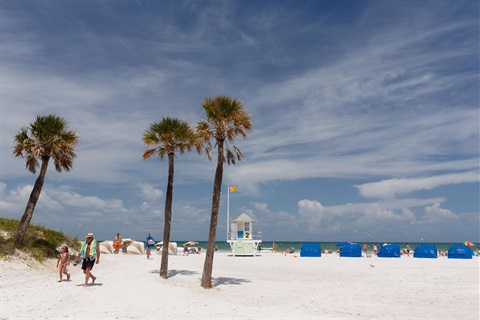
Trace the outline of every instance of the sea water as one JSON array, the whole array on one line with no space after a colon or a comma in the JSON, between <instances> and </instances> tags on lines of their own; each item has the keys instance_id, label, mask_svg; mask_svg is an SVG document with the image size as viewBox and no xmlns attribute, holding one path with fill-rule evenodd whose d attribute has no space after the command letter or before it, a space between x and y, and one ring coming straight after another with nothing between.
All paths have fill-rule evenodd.
<instances>
[{"instance_id":1,"label":"sea water","mask_svg":"<svg viewBox=\"0 0 480 320\"><path fill-rule=\"evenodd\" d=\"M287 249L294 249L294 252L299 252L302 247L305 243L316 243L320 245L322 250L329 251L333 253L342 248L336 245L340 242L335 241L331 242L301 241L280 241L275 241L262 241L261 246L262 249L271 249L274 242L278 245L278 251L283 252ZM453 245L458 245L464 243L454 243L428 242L430 243L424 242L421 243L417 242L410 242L409 244L411 255L416 247L422 244L434 244L438 250L445 252ZM230 244L225 241L218 241L215 243L216 249L220 252L231 252ZM363 252L363 244L367 244L369 251L373 251L373 245L377 243L378 249L384 244L380 242L357 242L361 244ZM201 247L203 252L205 251L208 243L207 241L198 241L197 247ZM182 244L191 240L172 240L169 242L176 242L179 250L182 248ZM392 242L389 244L398 244L401 250L406 250L406 243L400 242ZM475 246L471 247L472 251L476 254L478 249L477 249L480 245L476 244ZM147 242L143 241L145 245Z\"/></svg>"},{"instance_id":2,"label":"sea water","mask_svg":"<svg viewBox=\"0 0 480 320\"><path fill-rule=\"evenodd\" d=\"M302 246L306 243L318 243L321 247L322 250L328 251L335 252L341 248L336 245L340 242L322 242L308 241L302 242L280 241L274 241L278 246L278 251L282 252L289 248L289 249L294 248L295 252L299 252ZM444 251L442 252L448 251L449 246L461 244L462 243L428 243L408 243L410 248L410 252L413 254L414 249L418 246L422 244L432 244L436 246L437 250ZM215 244L219 252L231 252L230 244L225 241L217 241ZM377 244L379 248L384 244L377 242L360 242L363 251L363 243L367 244L369 251L373 251L373 247L375 243ZM273 241L262 241L261 248L264 249L271 249L273 245ZM206 241L198 241L197 247L201 247L205 251L208 243L207 241ZM392 242L399 245L402 250L406 249L406 243ZM175 241L173 240L169 242L176 242L179 249L182 244L189 241ZM475 251L476 246L471 249Z\"/></svg>"}]
</instances>

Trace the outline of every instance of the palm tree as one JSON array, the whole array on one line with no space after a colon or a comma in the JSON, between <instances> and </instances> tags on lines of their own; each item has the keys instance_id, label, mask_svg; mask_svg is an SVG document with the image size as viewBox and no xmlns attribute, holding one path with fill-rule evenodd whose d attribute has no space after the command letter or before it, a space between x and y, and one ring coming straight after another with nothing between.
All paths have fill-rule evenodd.
<instances>
[{"instance_id":1,"label":"palm tree","mask_svg":"<svg viewBox=\"0 0 480 320\"><path fill-rule=\"evenodd\" d=\"M26 160L26 169L34 174L40 165L40 172L29 198L25 211L20 221L15 241L15 246L19 246L23 244L25 234L33 215L34 210L42 189L50 158L53 158L56 171L61 172L63 170L68 171L72 170L73 160L76 156L75 151L75 146L78 142L78 136L76 132L68 129L68 124L65 119L52 114L44 116L37 116L35 122L31 123L30 127L22 128L16 135L14 140L15 144L13 154Z\"/></svg>"},{"instance_id":2,"label":"palm tree","mask_svg":"<svg viewBox=\"0 0 480 320\"><path fill-rule=\"evenodd\" d=\"M143 139L144 143L149 146L157 146L152 149L146 150L143 155L144 160L148 159L156 152L162 160L166 154L169 162L168 173L168 181L164 212L165 218L163 238L163 246L160 273L160 277L167 279L168 275L168 253L172 213L173 188L174 170L174 160L176 150L182 154L186 151L190 151L193 145L195 135L193 130L188 123L175 118L164 117L161 122L151 124L149 129L144 132Z\"/></svg>"},{"instance_id":3,"label":"palm tree","mask_svg":"<svg viewBox=\"0 0 480 320\"><path fill-rule=\"evenodd\" d=\"M200 153L204 149L209 160L212 160L211 153L212 149L211 140L213 139L218 152L217 166L214 180L211 217L206 255L203 270L201 284L203 288L212 288L211 275L212 277L214 251L218 216L223 176L223 165L226 161L229 164L235 164L235 159L242 160L242 155L239 149L234 145L233 147L234 153L229 149L228 142L233 142L236 136L240 135L245 139L247 135L246 132L251 131L253 127L251 116L246 111L241 101L225 96L218 96L214 98L206 98L202 105L205 110L205 121L198 122L196 130L197 132L197 149Z\"/></svg>"}]
</instances>

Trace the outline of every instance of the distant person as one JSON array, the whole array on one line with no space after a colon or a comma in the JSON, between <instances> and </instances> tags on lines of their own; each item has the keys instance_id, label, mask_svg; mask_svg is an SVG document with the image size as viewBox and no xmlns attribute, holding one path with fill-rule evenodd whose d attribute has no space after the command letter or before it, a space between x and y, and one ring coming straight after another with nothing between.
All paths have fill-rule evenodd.
<instances>
[{"instance_id":1,"label":"distant person","mask_svg":"<svg viewBox=\"0 0 480 320\"><path fill-rule=\"evenodd\" d=\"M60 253L59 257L57 261L57 268L59 268L59 274L60 280L57 282L62 282L63 280L63 274L67 275L67 280L70 280L70 275L67 271L67 267L70 263L70 258L68 250L68 247L64 246L63 246Z\"/></svg>"},{"instance_id":2,"label":"distant person","mask_svg":"<svg viewBox=\"0 0 480 320\"><path fill-rule=\"evenodd\" d=\"M275 242L273 242L272 245L272 251L274 252L278 252L278 244Z\"/></svg>"},{"instance_id":3,"label":"distant person","mask_svg":"<svg viewBox=\"0 0 480 320\"><path fill-rule=\"evenodd\" d=\"M368 246L365 242L363 245L363 250L365 253L365 257L367 257L368 253Z\"/></svg>"},{"instance_id":4,"label":"distant person","mask_svg":"<svg viewBox=\"0 0 480 320\"><path fill-rule=\"evenodd\" d=\"M92 280L92 284L95 282L96 278L91 272L93 268L94 264L98 264L100 259L100 250L98 242L94 238L93 233L88 233L85 240L82 244L81 249L75 262L75 265L79 263L82 257L82 269L85 275L85 281L83 287L87 287L89 278L93 279Z\"/></svg>"},{"instance_id":5,"label":"distant person","mask_svg":"<svg viewBox=\"0 0 480 320\"><path fill-rule=\"evenodd\" d=\"M378 253L378 245L375 243L373 246L374 251L374 255L377 255Z\"/></svg>"},{"instance_id":6,"label":"distant person","mask_svg":"<svg viewBox=\"0 0 480 320\"><path fill-rule=\"evenodd\" d=\"M150 232L148 232L148 234L146 238L146 249L147 259L150 259L151 251L155 244L155 239L152 237ZM168 248L167 249L168 251Z\"/></svg>"},{"instance_id":7,"label":"distant person","mask_svg":"<svg viewBox=\"0 0 480 320\"><path fill-rule=\"evenodd\" d=\"M261 250L262 244L260 243L262 242L258 243L257 248L258 252L262 251Z\"/></svg>"},{"instance_id":8,"label":"distant person","mask_svg":"<svg viewBox=\"0 0 480 320\"><path fill-rule=\"evenodd\" d=\"M117 233L113 240L114 252L116 254L118 254L121 247L122 239L119 233Z\"/></svg>"},{"instance_id":9,"label":"distant person","mask_svg":"<svg viewBox=\"0 0 480 320\"><path fill-rule=\"evenodd\" d=\"M407 242L405 247L407 256L411 255L410 254L410 251L411 249L408 243Z\"/></svg>"}]
</instances>

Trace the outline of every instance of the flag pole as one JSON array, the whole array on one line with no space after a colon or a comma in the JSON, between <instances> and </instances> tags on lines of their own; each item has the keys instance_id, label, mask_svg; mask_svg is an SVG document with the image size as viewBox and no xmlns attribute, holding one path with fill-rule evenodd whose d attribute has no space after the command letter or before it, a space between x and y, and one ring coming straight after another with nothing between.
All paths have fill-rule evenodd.
<instances>
[{"instance_id":1,"label":"flag pole","mask_svg":"<svg viewBox=\"0 0 480 320\"><path fill-rule=\"evenodd\" d=\"M231 187L227 186L227 220L226 237L227 242L229 239L229 200L230 188Z\"/></svg>"}]
</instances>

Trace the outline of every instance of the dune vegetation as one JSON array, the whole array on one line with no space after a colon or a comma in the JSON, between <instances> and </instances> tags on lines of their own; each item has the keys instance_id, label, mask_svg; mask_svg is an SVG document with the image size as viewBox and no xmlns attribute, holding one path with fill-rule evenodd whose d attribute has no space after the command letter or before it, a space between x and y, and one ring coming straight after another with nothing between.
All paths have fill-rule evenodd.
<instances>
[{"instance_id":1,"label":"dune vegetation","mask_svg":"<svg viewBox=\"0 0 480 320\"><path fill-rule=\"evenodd\" d=\"M80 246L79 238L72 238L67 236L61 232L37 225L30 224L27 230L23 244L15 248L14 243L17 230L18 230L19 220L0 217L0 259L9 256L13 256L17 253L15 249L19 250L30 255L38 261L42 261L48 258L56 258L59 252L58 250L62 245L66 245L70 248L78 251Z\"/></svg>"}]
</instances>

